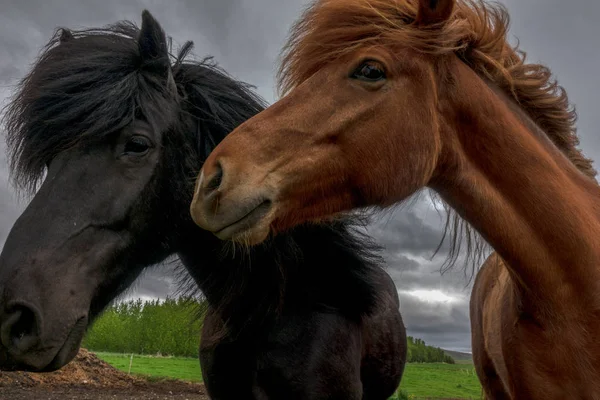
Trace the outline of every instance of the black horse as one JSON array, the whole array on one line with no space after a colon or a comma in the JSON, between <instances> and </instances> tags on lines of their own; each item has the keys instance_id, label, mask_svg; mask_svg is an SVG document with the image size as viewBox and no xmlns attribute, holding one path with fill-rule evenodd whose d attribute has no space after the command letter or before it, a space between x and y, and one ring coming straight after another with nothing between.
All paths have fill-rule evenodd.
<instances>
[{"instance_id":1,"label":"black horse","mask_svg":"<svg viewBox=\"0 0 600 400\"><path fill-rule=\"evenodd\" d=\"M18 185L32 191L41 186L13 227L0 256L0 369L51 371L61 368L76 355L86 328L114 297L123 292L145 268L176 253L210 303L204 323L200 353L203 377L210 396L215 399L386 399L398 386L405 365L406 339L394 283L381 268L375 247L347 220L302 227L253 249L234 249L193 224L189 211L195 177L208 153L228 132L265 107L246 85L234 80L209 61L186 61L192 44L186 42L177 57L171 56L164 32L156 20L144 10L141 29L126 21L101 29L74 31L59 29L21 84L5 115L11 170Z\"/></svg>"}]
</instances>

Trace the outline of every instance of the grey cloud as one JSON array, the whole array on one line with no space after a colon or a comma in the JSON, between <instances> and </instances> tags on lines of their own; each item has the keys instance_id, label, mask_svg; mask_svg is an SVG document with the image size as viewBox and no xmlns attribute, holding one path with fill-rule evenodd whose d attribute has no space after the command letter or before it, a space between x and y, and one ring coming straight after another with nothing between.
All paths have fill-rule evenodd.
<instances>
[{"instance_id":1,"label":"grey cloud","mask_svg":"<svg viewBox=\"0 0 600 400\"><path fill-rule=\"evenodd\" d=\"M176 277L181 272L176 270L174 266L167 264L162 264L157 266L147 268L128 290L119 297L122 299L139 297L160 298L165 298L169 296L173 296L179 289L178 283Z\"/></svg>"},{"instance_id":2,"label":"grey cloud","mask_svg":"<svg viewBox=\"0 0 600 400\"><path fill-rule=\"evenodd\" d=\"M383 255L387 265L393 270L406 271L414 271L419 269L421 265L417 260L411 259L399 252L394 252L389 250L385 250Z\"/></svg>"},{"instance_id":3,"label":"grey cloud","mask_svg":"<svg viewBox=\"0 0 600 400\"><path fill-rule=\"evenodd\" d=\"M0 186L0 201L2 201L3 205L0 209L0 247L2 247L5 241L8 234L9 227L13 224L18 211L17 207L13 199L12 200L12 195L9 191L5 186Z\"/></svg>"},{"instance_id":4,"label":"grey cloud","mask_svg":"<svg viewBox=\"0 0 600 400\"><path fill-rule=\"evenodd\" d=\"M578 132L585 155L595 160L600 160L600 137L598 133L599 120L597 109L600 102L600 79L597 79L600 55L597 39L600 35L600 30L597 21L600 16L600 2L580 0L566 2L558 0L538 0L532 1L504 0L510 13L512 23L511 34L515 43L518 37L522 49L526 51L530 62L538 62L549 66L561 85L565 87L571 102L575 104L579 116L578 125Z\"/></svg>"},{"instance_id":5,"label":"grey cloud","mask_svg":"<svg viewBox=\"0 0 600 400\"><path fill-rule=\"evenodd\" d=\"M440 226L433 226L428 224L417 210L409 209L395 215L392 221L377 221L370 227L369 232L373 236L390 251L394 253L407 254L418 256L433 255L433 252L439 244L442 237L442 230ZM442 253L447 250L447 245L440 249Z\"/></svg>"}]
</instances>

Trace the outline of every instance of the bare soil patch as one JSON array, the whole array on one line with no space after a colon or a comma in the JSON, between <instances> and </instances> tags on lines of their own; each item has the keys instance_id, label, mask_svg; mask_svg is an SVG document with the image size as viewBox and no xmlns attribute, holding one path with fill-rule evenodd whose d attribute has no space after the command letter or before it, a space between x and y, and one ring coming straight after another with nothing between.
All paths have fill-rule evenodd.
<instances>
[{"instance_id":1,"label":"bare soil patch","mask_svg":"<svg viewBox=\"0 0 600 400\"><path fill-rule=\"evenodd\" d=\"M154 400L208 400L203 384L168 380L151 381L138 377L129 375L114 368L85 349L81 349L76 358L70 363L59 371L47 373L11 372L0 372L0 399L15 400L110 400L118 399L129 400L139 400L143 399Z\"/></svg>"}]
</instances>

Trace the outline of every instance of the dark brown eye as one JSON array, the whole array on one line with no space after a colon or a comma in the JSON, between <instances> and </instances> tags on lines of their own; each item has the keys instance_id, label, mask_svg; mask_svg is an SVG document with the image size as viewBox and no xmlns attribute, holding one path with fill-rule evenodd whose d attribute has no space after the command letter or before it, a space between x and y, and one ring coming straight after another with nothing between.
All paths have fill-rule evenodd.
<instances>
[{"instance_id":1,"label":"dark brown eye","mask_svg":"<svg viewBox=\"0 0 600 400\"><path fill-rule=\"evenodd\" d=\"M352 78L361 80L369 82L375 82L386 79L384 68L379 63L372 61L367 61L362 64L356 69L352 75Z\"/></svg>"},{"instance_id":2,"label":"dark brown eye","mask_svg":"<svg viewBox=\"0 0 600 400\"><path fill-rule=\"evenodd\" d=\"M146 138L142 136L132 136L125 145L124 150L124 154L129 155L133 155L140 156L146 154L151 147L151 142Z\"/></svg>"}]
</instances>

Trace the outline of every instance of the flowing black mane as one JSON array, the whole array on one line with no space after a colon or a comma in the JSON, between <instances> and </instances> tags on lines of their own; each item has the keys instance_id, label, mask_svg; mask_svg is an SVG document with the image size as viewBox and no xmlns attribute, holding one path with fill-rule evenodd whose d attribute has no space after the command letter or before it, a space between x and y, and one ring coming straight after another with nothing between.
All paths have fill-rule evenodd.
<instances>
[{"instance_id":1,"label":"flowing black mane","mask_svg":"<svg viewBox=\"0 0 600 400\"><path fill-rule=\"evenodd\" d=\"M187 59L193 46L192 42L188 41L178 53L173 69L176 83L182 96L182 108L196 123L195 137L199 140L198 145L199 154L204 157L232 130L247 119L249 115L253 115L263 110L266 106L266 102L252 91L253 87L243 82L234 80L213 61L212 57L207 57L198 62Z\"/></svg>"},{"instance_id":2,"label":"flowing black mane","mask_svg":"<svg viewBox=\"0 0 600 400\"><path fill-rule=\"evenodd\" d=\"M11 171L18 187L32 191L41 177L48 163L56 154L82 140L100 140L117 132L136 118L146 119L156 130L164 130L177 111L175 95L163 82L160 65L155 62L146 62L142 59L137 38L140 29L131 22L125 21L100 29L89 29L77 31L58 30L43 50L33 69L19 84L17 95L7 107L4 119L8 133L7 142L9 150Z\"/></svg>"},{"instance_id":3,"label":"flowing black mane","mask_svg":"<svg viewBox=\"0 0 600 400\"><path fill-rule=\"evenodd\" d=\"M236 331L245 326L262 323L271 316L284 312L286 307L302 307L299 300L308 305L321 304L324 309L330 308L357 320L368 314L377 300L378 271L383 263L378 253L379 247L356 228L365 221L355 217L342 219L326 224L300 227L289 233L280 235L261 246L249 249L235 249L232 243L222 243L217 253L219 268L209 269L210 273L202 279L201 289L210 297L218 298L218 307L221 315L231 316L229 320L229 328ZM264 109L266 103L251 90L251 86L233 79L208 58L198 62L185 60L192 46L189 41L179 52L174 68L174 76L182 98L182 108L193 123L193 128L188 131L194 134L197 154L203 160L228 133L252 116ZM191 186L188 192L191 196Z\"/></svg>"},{"instance_id":4,"label":"flowing black mane","mask_svg":"<svg viewBox=\"0 0 600 400\"><path fill-rule=\"evenodd\" d=\"M131 22L125 21L103 28L74 31L59 29L45 48L32 70L21 82L14 100L9 104L5 118L7 129L11 171L18 187L33 191L49 163L61 151L71 147L107 141L136 119L146 120L155 130L164 132L162 169L176 172L159 184L173 197L173 204L168 204L159 226L173 225L161 232L173 238L165 246L178 254L213 307L227 320L229 329L240 332L244 327L262 323L271 316L316 304L359 321L376 305L381 262L373 242L353 228L360 221L349 218L322 225L305 226L281 235L258 247L249 249L236 249L194 226L188 212L195 177L207 155L234 128L265 108L265 102L251 90L251 86L230 77L209 58L197 62L188 58L193 44L187 41L176 56L170 55L168 77L159 59L149 63L140 55L139 28ZM201 247L206 256L201 265L190 266L183 252L194 247Z\"/></svg>"}]
</instances>

